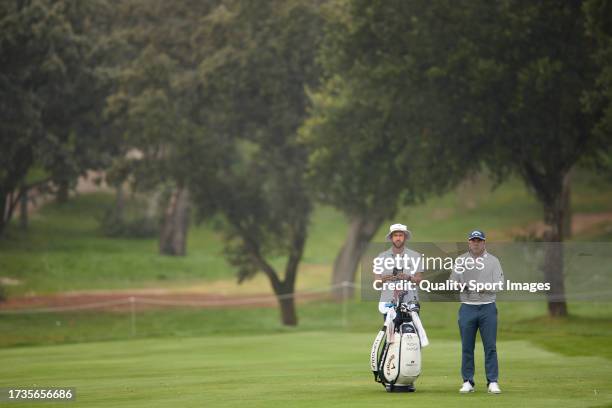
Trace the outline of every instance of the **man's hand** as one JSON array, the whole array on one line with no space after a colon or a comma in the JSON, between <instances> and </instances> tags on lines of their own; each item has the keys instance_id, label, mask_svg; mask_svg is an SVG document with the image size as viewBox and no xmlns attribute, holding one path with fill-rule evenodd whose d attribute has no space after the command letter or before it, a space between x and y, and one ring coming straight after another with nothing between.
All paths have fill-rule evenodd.
<instances>
[{"instance_id":1,"label":"man's hand","mask_svg":"<svg viewBox=\"0 0 612 408\"><path fill-rule=\"evenodd\" d=\"M409 275L404 273L400 273L396 275L386 275L382 277L382 282L394 281L405 280L410 280L413 278Z\"/></svg>"},{"instance_id":2,"label":"man's hand","mask_svg":"<svg viewBox=\"0 0 612 408\"><path fill-rule=\"evenodd\" d=\"M412 275L410 275L405 273L401 273L396 276L400 280L412 280Z\"/></svg>"},{"instance_id":3,"label":"man's hand","mask_svg":"<svg viewBox=\"0 0 612 408\"><path fill-rule=\"evenodd\" d=\"M411 281L418 285L423 279L423 273L421 272L416 272L412 277Z\"/></svg>"}]
</instances>

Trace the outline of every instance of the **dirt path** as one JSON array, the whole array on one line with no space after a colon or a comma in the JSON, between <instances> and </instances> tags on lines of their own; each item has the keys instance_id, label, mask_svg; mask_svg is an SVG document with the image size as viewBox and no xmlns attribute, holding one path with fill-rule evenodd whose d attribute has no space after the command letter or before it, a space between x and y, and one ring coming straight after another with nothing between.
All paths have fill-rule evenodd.
<instances>
[{"instance_id":1,"label":"dirt path","mask_svg":"<svg viewBox=\"0 0 612 408\"><path fill-rule=\"evenodd\" d=\"M576 213L572 215L572 235L581 234L592 230L599 225L606 223L612 223L612 212L605 212L601 213ZM514 228L512 231L512 235L531 235L542 236L547 228L543 221L539 221L526 227Z\"/></svg>"},{"instance_id":2,"label":"dirt path","mask_svg":"<svg viewBox=\"0 0 612 408\"><path fill-rule=\"evenodd\" d=\"M235 296L182 292L169 292L159 289L144 289L129 291L100 291L14 297L0 304L0 312L5 311L45 310L50 311L77 311L81 310L100 311L129 311L133 309L138 311L165 308L217 308L230 307L234 308L271 307L278 307L276 297L267 294ZM326 299L330 298L329 293L313 292L296 294L296 299L298 303L309 301Z\"/></svg>"}]
</instances>

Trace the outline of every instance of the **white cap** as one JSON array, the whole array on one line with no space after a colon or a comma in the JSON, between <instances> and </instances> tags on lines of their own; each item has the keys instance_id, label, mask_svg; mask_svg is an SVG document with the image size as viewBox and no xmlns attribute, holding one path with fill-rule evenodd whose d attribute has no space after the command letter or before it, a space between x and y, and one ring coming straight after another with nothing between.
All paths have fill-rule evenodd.
<instances>
[{"instance_id":1,"label":"white cap","mask_svg":"<svg viewBox=\"0 0 612 408\"><path fill-rule=\"evenodd\" d=\"M411 231L408 230L406 225L400 224L394 224L389 227L389 232L386 237L386 241L391 241L391 235L395 232L404 232L406 239L407 240L411 239L412 235Z\"/></svg>"}]
</instances>

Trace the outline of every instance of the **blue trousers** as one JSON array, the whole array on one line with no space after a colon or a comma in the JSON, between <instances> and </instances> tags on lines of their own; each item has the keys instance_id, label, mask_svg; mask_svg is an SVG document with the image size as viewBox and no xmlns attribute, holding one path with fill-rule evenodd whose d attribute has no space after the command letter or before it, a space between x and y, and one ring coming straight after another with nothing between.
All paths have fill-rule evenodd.
<instances>
[{"instance_id":1,"label":"blue trousers","mask_svg":"<svg viewBox=\"0 0 612 408\"><path fill-rule=\"evenodd\" d=\"M461 304L459 311L459 315L458 322L461 336L462 346L462 358L461 373L464 381L470 381L473 385L474 381L474 354L476 333L479 329L484 348L485 358L485 367L487 382L498 382L498 363L496 347L497 321L497 310L495 302L487 304L481 305L475 305Z\"/></svg>"}]
</instances>

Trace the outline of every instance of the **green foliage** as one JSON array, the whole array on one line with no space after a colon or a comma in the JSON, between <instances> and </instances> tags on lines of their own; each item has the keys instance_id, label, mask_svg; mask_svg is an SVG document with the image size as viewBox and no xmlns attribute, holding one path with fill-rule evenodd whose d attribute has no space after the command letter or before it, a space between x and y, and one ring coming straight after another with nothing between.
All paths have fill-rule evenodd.
<instances>
[{"instance_id":1,"label":"green foliage","mask_svg":"<svg viewBox=\"0 0 612 408\"><path fill-rule=\"evenodd\" d=\"M605 171L608 175L612 175L612 154L610 147L612 136L612 30L609 17L612 11L610 2L599 0L585 1L583 8L586 15L586 25L588 34L595 44L595 49L593 58L598 67L598 74L596 80L596 85L592 91L586 95L583 101L586 110L595 114L599 114L600 119L594 125L593 130L601 144L600 149L596 153L596 157L588 163L596 168Z\"/></svg>"},{"instance_id":2,"label":"green foliage","mask_svg":"<svg viewBox=\"0 0 612 408\"><path fill-rule=\"evenodd\" d=\"M438 55L429 69L433 88L437 97L436 109L447 109L456 117L455 132L470 135L481 147L477 151L492 171L502 176L508 170L517 170L546 208L556 206L562 190L563 177L580 158L594 154L602 147L601 142L590 130L597 116L584 110L581 102L584 95L594 89L596 68L591 57L594 50L586 35L584 15L578 2L552 1L532 4L527 7L518 1L498 2L473 2L457 16L447 13L457 24L447 24L438 28L432 44L432 50L451 46L448 53ZM458 24L467 20L470 24Z\"/></svg>"},{"instance_id":3,"label":"green foliage","mask_svg":"<svg viewBox=\"0 0 612 408\"><path fill-rule=\"evenodd\" d=\"M470 139L456 137L450 130L445 111L432 109L433 98L427 84L427 67L435 52L424 38L434 34L435 27L428 25L435 7L427 2L375 2L353 1L332 3L327 9L327 31L320 53L325 79L323 86L311 93L313 105L310 116L301 130L302 140L311 150L309 177L323 201L333 204L349 214L365 214L382 211L389 216L394 214L399 203L415 203L430 193L442 193L464 177L466 173L478 169L478 162L464 159L470 152Z\"/></svg>"},{"instance_id":4,"label":"green foliage","mask_svg":"<svg viewBox=\"0 0 612 408\"><path fill-rule=\"evenodd\" d=\"M328 12L330 21L321 55L326 74L324 86L313 94L313 114L303 128L303 139L311 148L311 178L325 200L353 214L372 207L377 199L386 214L394 214L397 192L408 186L405 196L413 198L430 190L443 189L484 163L499 182L513 172L521 176L543 206L547 240L558 241L564 238L569 170L585 159L609 162L610 135L602 118L606 104L602 91L608 88L602 76L610 62L606 54L609 7L603 2L594 2L584 7L591 12L591 34L597 41L588 36L588 19L580 2L549 1L526 4L519 1L473 1L458 7L451 1L396 1L378 2L354 0L337 2L339 8ZM562 291L562 265L547 263L546 272L553 282L553 291Z\"/></svg>"},{"instance_id":5,"label":"green foliage","mask_svg":"<svg viewBox=\"0 0 612 408\"><path fill-rule=\"evenodd\" d=\"M208 16L196 36L208 39L207 46L200 49L197 57L201 58L194 86L198 91L198 122L207 123L215 133L225 136L224 148L219 150L222 159L214 177L207 183L201 182L212 169L201 167L195 170L190 187L201 215L219 212L225 216L226 253L231 262L239 268L239 280L246 279L263 270L270 279L275 292L292 292L298 264L302 255L312 206L304 181L306 150L296 142L297 130L306 114L307 98L304 88L317 84L319 74L314 54L321 34L321 21L316 5L305 2L239 2L229 1L221 4ZM288 255L283 278L269 263L269 257Z\"/></svg>"},{"instance_id":6,"label":"green foliage","mask_svg":"<svg viewBox=\"0 0 612 408\"><path fill-rule=\"evenodd\" d=\"M102 1L81 2L72 0L44 1L4 1L0 7L0 53L3 63L0 69L0 91L3 95L0 107L0 203L5 210L5 197L26 181L28 170L33 166L44 169L50 180L58 184L70 184L87 169L98 168L106 163L114 145L112 139L104 136L100 113L109 84L105 75L96 69L100 56L95 45L100 31L99 23L104 20L106 10ZM0 223L0 232L6 221L3 217ZM9 203L9 218L13 208Z\"/></svg>"},{"instance_id":7,"label":"green foliage","mask_svg":"<svg viewBox=\"0 0 612 408\"><path fill-rule=\"evenodd\" d=\"M107 237L116 238L151 238L156 237L159 231L159 225L158 221L142 215L137 217L126 219L117 217L113 209L109 209L104 215L100 221L100 227L103 235Z\"/></svg>"}]
</instances>

